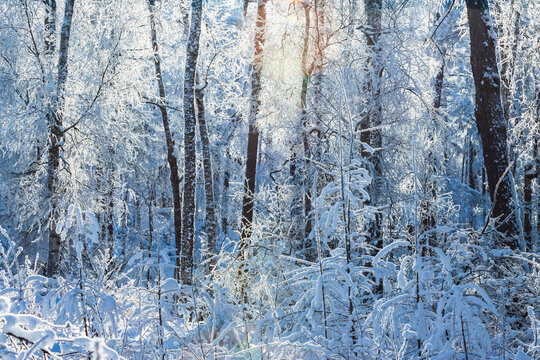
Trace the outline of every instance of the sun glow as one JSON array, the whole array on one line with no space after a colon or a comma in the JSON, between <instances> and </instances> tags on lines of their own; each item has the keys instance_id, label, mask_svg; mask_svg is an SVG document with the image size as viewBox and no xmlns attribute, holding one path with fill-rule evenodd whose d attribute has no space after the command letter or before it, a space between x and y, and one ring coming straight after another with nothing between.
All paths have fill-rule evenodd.
<instances>
[{"instance_id":1,"label":"sun glow","mask_svg":"<svg viewBox=\"0 0 540 360\"><path fill-rule=\"evenodd\" d=\"M299 19L297 15L295 14L290 14L286 16L286 19L287 25L295 25L299 23Z\"/></svg>"}]
</instances>

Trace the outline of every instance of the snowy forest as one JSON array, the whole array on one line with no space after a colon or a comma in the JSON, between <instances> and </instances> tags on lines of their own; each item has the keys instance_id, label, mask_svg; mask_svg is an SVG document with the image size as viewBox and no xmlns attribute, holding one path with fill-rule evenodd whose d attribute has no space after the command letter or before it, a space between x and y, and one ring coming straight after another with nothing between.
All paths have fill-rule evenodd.
<instances>
[{"instance_id":1,"label":"snowy forest","mask_svg":"<svg viewBox=\"0 0 540 360\"><path fill-rule=\"evenodd\" d=\"M540 153L540 0L0 0L0 359L174 360L385 359L479 359L540 360Z\"/></svg>"}]
</instances>

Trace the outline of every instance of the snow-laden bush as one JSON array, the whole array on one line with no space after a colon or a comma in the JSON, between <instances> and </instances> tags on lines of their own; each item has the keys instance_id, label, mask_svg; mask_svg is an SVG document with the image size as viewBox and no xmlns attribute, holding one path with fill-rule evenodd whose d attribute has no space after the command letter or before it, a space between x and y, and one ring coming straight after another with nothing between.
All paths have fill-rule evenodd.
<instances>
[{"instance_id":1,"label":"snow-laden bush","mask_svg":"<svg viewBox=\"0 0 540 360\"><path fill-rule=\"evenodd\" d=\"M375 265L390 275L385 278L385 296L376 302L367 320L373 332L373 339L381 351L383 358L406 359L411 358L448 359L495 359L516 356L516 349L523 359L530 359L520 348L527 349L527 353L531 355L538 351L538 328L533 309L539 306L539 298L534 289L538 288L540 264L536 255L515 253L511 251L486 250L477 243L488 240L473 231L467 232L445 229L436 237L442 246L424 245L417 247L418 252L412 251L399 254L397 242L382 250L376 258ZM399 267L383 260L392 256L400 258ZM508 277L500 277L504 272Z\"/></svg>"},{"instance_id":2,"label":"snow-laden bush","mask_svg":"<svg viewBox=\"0 0 540 360\"><path fill-rule=\"evenodd\" d=\"M47 278L38 274L38 261L33 264L26 257L22 263L19 260L22 250L16 248L14 242L8 237L6 232L0 229L5 239L0 246L0 359L10 360L52 358L63 359L77 359L82 358L118 360L123 358L102 338L89 336L81 327L81 319L87 319L86 314L81 311L81 299L83 292L74 284ZM114 305L114 299L104 297L99 304L104 314Z\"/></svg>"}]
</instances>

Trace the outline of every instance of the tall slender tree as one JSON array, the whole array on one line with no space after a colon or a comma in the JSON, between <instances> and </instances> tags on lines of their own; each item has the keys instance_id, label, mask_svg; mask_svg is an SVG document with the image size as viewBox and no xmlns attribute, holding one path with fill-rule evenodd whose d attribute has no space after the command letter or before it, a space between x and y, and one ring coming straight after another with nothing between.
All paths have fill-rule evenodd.
<instances>
[{"instance_id":1,"label":"tall slender tree","mask_svg":"<svg viewBox=\"0 0 540 360\"><path fill-rule=\"evenodd\" d=\"M49 56L53 54L55 50L55 44L56 22L56 0L44 0L45 6L45 22L44 20L45 28L45 55Z\"/></svg>"},{"instance_id":2,"label":"tall slender tree","mask_svg":"<svg viewBox=\"0 0 540 360\"><path fill-rule=\"evenodd\" d=\"M245 171L243 203L242 203L241 238L239 248L241 258L245 259L247 246L252 233L253 214L257 164L258 154L259 130L257 124L257 118L260 105L261 80L263 67L263 60L265 39L266 17L266 8L267 0L259 0L258 3L256 24L254 42L254 51L251 75L251 92L249 104L248 131L248 138L247 153Z\"/></svg>"},{"instance_id":3,"label":"tall slender tree","mask_svg":"<svg viewBox=\"0 0 540 360\"><path fill-rule=\"evenodd\" d=\"M519 249L519 243L517 237L519 229L515 211L512 178L508 156L507 135L507 128L501 98L501 81L497 62L496 49L496 36L492 24L489 11L489 5L487 0L467 0L466 4L469 23L471 58L471 64L476 92L475 118L482 143L484 162L486 168L489 191L492 204L491 216L495 221L496 229L505 235L501 245L508 246L513 249Z\"/></svg>"},{"instance_id":4,"label":"tall slender tree","mask_svg":"<svg viewBox=\"0 0 540 360\"><path fill-rule=\"evenodd\" d=\"M196 123L195 100L195 78L199 52L199 45L203 4L203 0L191 0L191 19L187 46L184 76L184 179L182 211L182 224L180 278L183 284L191 285L193 274L193 257L195 230L194 224L196 207L195 200L195 195L197 175L196 168Z\"/></svg>"},{"instance_id":5,"label":"tall slender tree","mask_svg":"<svg viewBox=\"0 0 540 360\"><path fill-rule=\"evenodd\" d=\"M380 54L381 49L379 42L381 34L382 8L382 0L364 0L367 27L365 31L366 42L368 47L368 56L365 71L366 78L365 91L367 100L365 117L361 124L361 133L360 140L370 148L363 151L363 157L368 160L368 165L372 175L373 180L370 190L370 200L368 204L377 207L381 206L382 188L383 181L381 148L382 150L382 134L380 128L382 121L381 80L383 68L381 63ZM367 228L369 235L371 244L380 250L382 247L382 213L376 209L374 218L367 223Z\"/></svg>"},{"instance_id":6,"label":"tall slender tree","mask_svg":"<svg viewBox=\"0 0 540 360\"><path fill-rule=\"evenodd\" d=\"M311 201L311 187L309 183L309 170L311 163L311 153L309 141L308 115L307 102L308 86L315 61L308 63L309 46L311 34L311 18L310 14L311 8L308 3L303 4L305 19L301 59L302 75L302 80L300 96L300 115L298 129L300 129L296 142L302 142L303 157L303 161L298 161L298 146L293 145L293 150L290 162L290 172L295 189L295 196L292 202L292 209L291 214L295 222L294 233L293 237L297 248L302 249L303 257L310 261L314 259L314 252L308 241L312 229L311 210L312 206ZM302 194L304 209L303 213L301 212Z\"/></svg>"},{"instance_id":7,"label":"tall slender tree","mask_svg":"<svg viewBox=\"0 0 540 360\"><path fill-rule=\"evenodd\" d=\"M210 143L206 118L204 93L204 89L208 83L203 84L197 84L195 91L195 95L197 107L197 119L202 152L205 196L206 214L206 231L208 239L208 247L206 256L209 258L211 266L215 264L215 257L217 237L218 228L216 210L214 186L212 159L210 148Z\"/></svg>"},{"instance_id":8,"label":"tall slender tree","mask_svg":"<svg viewBox=\"0 0 540 360\"><path fill-rule=\"evenodd\" d=\"M172 136L167 108L167 101L161 67L161 57L159 51L154 8L156 0L148 0L148 4L150 13L150 21L151 39L153 51L153 56L156 80L158 85L159 97L157 105L161 115L165 137L167 152L167 160L169 165L171 189L173 198L174 226L175 242L177 254L176 264L178 269L180 268L180 258L182 247L181 233L182 229L182 209L180 189L180 180L177 155L179 153L175 149L175 144ZM178 270L176 274L178 279Z\"/></svg>"},{"instance_id":9,"label":"tall slender tree","mask_svg":"<svg viewBox=\"0 0 540 360\"><path fill-rule=\"evenodd\" d=\"M59 201L59 181L58 177L60 169L61 151L64 141L63 116L65 101L64 93L68 72L68 55L73 13L75 0L66 0L64 14L64 18L60 34L60 43L57 70L56 88L48 115L49 122L48 126L49 130L48 158L47 171L47 186L49 201L49 216L48 241L49 245L47 265L47 276L56 276L59 270L61 239L56 229L59 218L58 199Z\"/></svg>"},{"instance_id":10,"label":"tall slender tree","mask_svg":"<svg viewBox=\"0 0 540 360\"><path fill-rule=\"evenodd\" d=\"M523 217L524 236L526 247L529 252L537 251L539 245L535 243L533 235L534 219L534 213L536 208L537 223L536 226L536 238L540 237L540 218L539 207L534 205L533 196L534 190L533 182L536 178L536 195L538 200L540 200L540 157L538 151L538 147L540 139L540 134L538 132L532 136L532 152L531 157L524 166L523 203L524 212ZM534 112L536 125L532 128L538 129L540 122L540 89L536 88L535 92Z\"/></svg>"}]
</instances>

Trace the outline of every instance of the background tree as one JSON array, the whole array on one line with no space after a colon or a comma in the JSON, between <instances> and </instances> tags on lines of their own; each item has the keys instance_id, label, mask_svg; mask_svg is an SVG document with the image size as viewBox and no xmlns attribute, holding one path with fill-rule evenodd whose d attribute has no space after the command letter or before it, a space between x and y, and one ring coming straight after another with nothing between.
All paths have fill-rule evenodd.
<instances>
[{"instance_id":1,"label":"background tree","mask_svg":"<svg viewBox=\"0 0 540 360\"><path fill-rule=\"evenodd\" d=\"M249 101L248 132L248 140L245 170L244 191L242 206L242 214L241 239L239 246L240 255L242 259L246 259L246 251L252 231L253 221L255 188L256 182L259 139L259 131L257 123L257 117L260 105L261 81L263 66L265 39L266 15L266 0L259 0L257 8L257 15L255 29L253 61L251 75L251 93Z\"/></svg>"},{"instance_id":2,"label":"background tree","mask_svg":"<svg viewBox=\"0 0 540 360\"><path fill-rule=\"evenodd\" d=\"M160 110L166 142L167 152L167 160L169 165L170 175L170 182L172 191L174 215L174 226L175 242L177 253L177 265L180 269L180 259L182 247L182 240L181 236L182 228L182 213L180 187L180 178L178 166L178 159L179 153L175 146L170 127L167 106L167 100L165 92L165 87L161 67L161 63L158 44L156 24L154 8L156 4L154 0L148 0L148 4L150 13L150 32L153 51L153 55L155 70L156 81L158 86L158 100L155 104Z\"/></svg>"}]
</instances>

